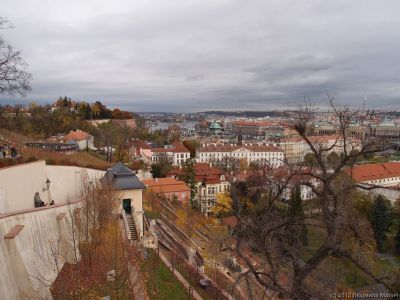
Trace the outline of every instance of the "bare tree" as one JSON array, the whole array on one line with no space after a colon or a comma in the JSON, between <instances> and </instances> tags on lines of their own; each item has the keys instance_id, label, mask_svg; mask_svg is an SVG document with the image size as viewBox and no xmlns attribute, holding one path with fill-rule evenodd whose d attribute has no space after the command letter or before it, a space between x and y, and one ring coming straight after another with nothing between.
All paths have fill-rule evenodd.
<instances>
[{"instance_id":1,"label":"bare tree","mask_svg":"<svg viewBox=\"0 0 400 300\"><path fill-rule=\"evenodd\" d=\"M248 274L252 274L260 285L286 299L307 299L311 297L310 290L306 288L311 276L326 259L333 256L350 261L354 266L375 282L382 283L391 291L391 285L372 270L375 253L373 249L374 243L369 222L358 215L353 199L358 187L343 171L352 166L359 157L382 149L382 141L372 140L356 140L347 136L349 126L355 112L348 108L335 106L334 99L330 97L330 104L339 123L338 131L333 143L328 145L309 135L314 124L315 111L311 105L304 108L295 121L295 129L308 146L317 163L313 169L286 163L286 172L278 178L267 178L262 186L249 188L241 192L236 188L231 189L238 222L235 232L237 252L249 267ZM281 194L294 179L302 185L309 187L316 196L316 208L300 217L288 214L286 206L281 202ZM322 239L314 251L307 251L308 256L304 256L305 246L302 240L301 229L305 226L316 227ZM326 158L329 153L340 150L341 155L334 160L333 168ZM245 207L243 198L253 200L255 205L249 209ZM256 261L249 256L253 252L257 253L264 259Z\"/></svg>"},{"instance_id":2,"label":"bare tree","mask_svg":"<svg viewBox=\"0 0 400 300\"><path fill-rule=\"evenodd\" d=\"M27 64L21 56L20 57L20 52L15 50L12 46L5 41L0 34L0 94L16 95L14 94L26 95L26 92L31 90L30 83L32 78L31 74L26 71ZM0 17L0 29L6 29L13 28L12 24L8 20L4 18Z\"/></svg>"}]
</instances>

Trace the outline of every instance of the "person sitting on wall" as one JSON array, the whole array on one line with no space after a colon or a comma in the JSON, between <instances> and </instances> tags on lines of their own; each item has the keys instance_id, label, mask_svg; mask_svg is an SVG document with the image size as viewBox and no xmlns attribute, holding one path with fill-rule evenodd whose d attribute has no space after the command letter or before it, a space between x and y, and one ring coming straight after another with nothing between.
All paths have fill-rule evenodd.
<instances>
[{"instance_id":1,"label":"person sitting on wall","mask_svg":"<svg viewBox=\"0 0 400 300\"><path fill-rule=\"evenodd\" d=\"M42 201L40 197L39 192L36 192L34 198L34 202L35 208L40 207L46 206L45 205L43 201Z\"/></svg>"}]
</instances>

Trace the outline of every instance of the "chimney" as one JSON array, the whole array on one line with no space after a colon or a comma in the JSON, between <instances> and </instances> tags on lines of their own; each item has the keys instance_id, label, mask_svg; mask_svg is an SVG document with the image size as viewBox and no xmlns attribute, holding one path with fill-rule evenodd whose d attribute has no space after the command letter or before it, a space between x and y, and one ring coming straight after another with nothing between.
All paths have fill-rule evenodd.
<instances>
[{"instance_id":1,"label":"chimney","mask_svg":"<svg viewBox=\"0 0 400 300\"><path fill-rule=\"evenodd\" d=\"M212 167L212 163L211 160L209 164L210 168Z\"/></svg>"},{"instance_id":2,"label":"chimney","mask_svg":"<svg viewBox=\"0 0 400 300\"><path fill-rule=\"evenodd\" d=\"M155 182L158 182L158 178L154 178Z\"/></svg>"}]
</instances>

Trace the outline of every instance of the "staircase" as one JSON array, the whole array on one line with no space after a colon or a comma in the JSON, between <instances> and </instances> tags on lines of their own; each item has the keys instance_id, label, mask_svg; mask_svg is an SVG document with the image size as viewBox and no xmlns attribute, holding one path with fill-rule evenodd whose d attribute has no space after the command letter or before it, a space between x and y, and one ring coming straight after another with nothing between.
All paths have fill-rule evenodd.
<instances>
[{"instance_id":1,"label":"staircase","mask_svg":"<svg viewBox=\"0 0 400 300\"><path fill-rule=\"evenodd\" d=\"M126 213L126 217L129 228L130 233L131 237L131 240L138 240L138 236L135 222L133 217L131 213Z\"/></svg>"}]
</instances>

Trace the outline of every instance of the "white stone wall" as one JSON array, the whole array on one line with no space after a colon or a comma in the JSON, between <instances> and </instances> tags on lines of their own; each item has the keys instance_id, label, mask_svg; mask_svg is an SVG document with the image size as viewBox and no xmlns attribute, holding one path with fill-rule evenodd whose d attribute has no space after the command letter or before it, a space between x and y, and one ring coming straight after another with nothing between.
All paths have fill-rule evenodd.
<instances>
[{"instance_id":1,"label":"white stone wall","mask_svg":"<svg viewBox=\"0 0 400 300\"><path fill-rule=\"evenodd\" d=\"M186 152L174 152L173 159L173 165L183 165L190 157L190 153Z\"/></svg>"},{"instance_id":2,"label":"white stone wall","mask_svg":"<svg viewBox=\"0 0 400 300\"><path fill-rule=\"evenodd\" d=\"M35 299L39 290L42 299L50 299L49 287L50 283L54 281L57 276L56 269L54 263L54 256L51 252L51 245L53 245L53 249L58 249L62 252L58 260L60 269L67 260L70 264L75 262L68 259L72 253L72 249L68 247L62 248L58 248L57 240L64 240L71 244L71 237L68 231L63 230L63 222L71 222L70 217L70 211L79 206L80 202L69 205L46 207L27 212L9 216L6 215L0 216L0 299L4 300L27 299ZM4 235L13 227L18 224L24 226L22 230L12 239L4 239ZM57 218L61 213L65 213L64 219L58 220ZM43 277L47 280L37 280L38 277Z\"/></svg>"},{"instance_id":3,"label":"white stone wall","mask_svg":"<svg viewBox=\"0 0 400 300\"><path fill-rule=\"evenodd\" d=\"M85 180L88 182L92 179L93 183L104 175L105 171L77 167L69 166L46 166L45 161L38 161L0 169L0 215L9 212L34 208L34 196L37 191L42 199L47 204L52 199L57 204L64 204L77 198L81 197ZM46 180L50 179L50 190L46 189Z\"/></svg>"},{"instance_id":4,"label":"white stone wall","mask_svg":"<svg viewBox=\"0 0 400 300\"><path fill-rule=\"evenodd\" d=\"M43 190L46 188L46 180L47 178L45 161L37 161L29 163L13 166L0 169L0 214L15 211L34 208L34 197L36 192L39 192L41 199L45 202L49 202L49 194L47 190Z\"/></svg>"},{"instance_id":5,"label":"white stone wall","mask_svg":"<svg viewBox=\"0 0 400 300\"><path fill-rule=\"evenodd\" d=\"M50 191L51 197L55 202L57 204L62 204L67 203L68 200L72 200L81 197L84 189L84 185L90 181L95 182L105 175L105 171L71 166L46 166L46 172L48 177L51 182L50 187Z\"/></svg>"}]
</instances>

